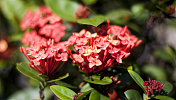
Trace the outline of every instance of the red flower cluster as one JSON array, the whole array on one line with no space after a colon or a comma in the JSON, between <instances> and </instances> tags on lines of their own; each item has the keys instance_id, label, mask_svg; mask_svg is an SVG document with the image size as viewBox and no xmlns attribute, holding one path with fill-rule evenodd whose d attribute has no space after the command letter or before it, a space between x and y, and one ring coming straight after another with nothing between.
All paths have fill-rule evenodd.
<instances>
[{"instance_id":1,"label":"red flower cluster","mask_svg":"<svg viewBox=\"0 0 176 100\"><path fill-rule=\"evenodd\" d=\"M163 84L162 84L159 82L155 80L151 80L149 77L149 81L144 81L144 88L146 92L145 93L149 96L153 94L155 90L156 91L157 90L159 92L162 90Z\"/></svg>"},{"instance_id":2,"label":"red flower cluster","mask_svg":"<svg viewBox=\"0 0 176 100\"><path fill-rule=\"evenodd\" d=\"M64 36L65 32L64 33L65 27L62 23L61 25L62 19L58 16L57 16L53 13L52 12L50 9L44 6L45 7L40 7L40 9L34 12L32 10L28 10L26 14L25 14L23 19L20 25L21 29L24 30L28 28L35 30L38 36L36 37L40 37L43 38L48 39L50 38L55 40L55 42L59 42L61 37ZM29 39L26 38L33 38L32 36L34 35L29 35L29 33L28 31L25 35L26 36L27 33L30 37L24 37L23 40L27 39L26 40L26 41L22 41L23 43L27 44L31 43L31 41L27 41Z\"/></svg>"},{"instance_id":3,"label":"red flower cluster","mask_svg":"<svg viewBox=\"0 0 176 100\"><path fill-rule=\"evenodd\" d=\"M61 49L63 48L62 46L58 46L54 44L54 40L48 40L50 41L45 42L47 41L34 42L31 46L26 48L22 47L20 47L20 50L23 54L28 60L30 62L29 66L38 72L43 75L52 76L56 74L63 65L68 59L68 54L67 54L65 49ZM59 67L57 66L60 65Z\"/></svg>"},{"instance_id":4,"label":"red flower cluster","mask_svg":"<svg viewBox=\"0 0 176 100\"><path fill-rule=\"evenodd\" d=\"M118 63L122 63L122 60L130 55L130 53L129 51L136 46L137 46L143 41L139 40L138 42L138 38L133 35L131 35L129 30L128 30L126 26L123 28L119 26L115 25L111 25L113 26L107 25L109 26L102 26L97 33L94 33L92 34L88 31L84 29L78 33L73 33L73 34L68 40L69 45L72 45L76 51L76 53L71 53L70 51L70 56L72 60L73 58L73 62L78 64L80 69L84 71L89 74L103 70Z\"/></svg>"}]
</instances>

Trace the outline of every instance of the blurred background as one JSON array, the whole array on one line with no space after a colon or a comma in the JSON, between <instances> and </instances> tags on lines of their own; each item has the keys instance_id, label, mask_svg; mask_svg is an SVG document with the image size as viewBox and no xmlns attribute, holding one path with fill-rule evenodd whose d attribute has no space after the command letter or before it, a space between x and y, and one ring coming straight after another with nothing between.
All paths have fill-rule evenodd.
<instances>
[{"instance_id":1,"label":"blurred background","mask_svg":"<svg viewBox=\"0 0 176 100\"><path fill-rule=\"evenodd\" d=\"M127 60L129 65L133 65L136 71L141 75L144 80L148 80L149 76L153 79L160 80L166 80L172 83L175 89L176 83L176 19L176 15L175 8L170 7L171 5L176 6L176 1L172 0L108 0L72 0L88 7L91 12L103 15L110 19L110 23L112 24L124 26L127 25L130 30L132 34L136 35L138 38L143 40L142 44L138 47L133 50L130 56ZM34 99L39 98L38 89L38 83L33 80L28 78L17 71L16 67L16 63L20 62L25 61L25 59L19 50L19 47L24 45L20 41L24 33L19 27L20 22L24 15L27 9L36 9L40 6L46 5L44 0L0 0L0 100L7 100L11 99L16 100L30 100ZM68 79L63 80L74 85L78 85L82 81L79 73L75 67L71 64L67 63L61 71L72 73L71 74ZM74 25L64 20L64 25L66 25L66 35L60 40L62 41L66 40L73 32L79 32L83 28L89 28L85 25L78 24ZM54 99L53 95L49 89L44 92L47 92L46 100L50 100ZM169 95L174 98L176 98L176 90L174 89ZM53 0L53 2L56 1L58 0ZM68 80L71 79L72 81Z\"/></svg>"}]
</instances>

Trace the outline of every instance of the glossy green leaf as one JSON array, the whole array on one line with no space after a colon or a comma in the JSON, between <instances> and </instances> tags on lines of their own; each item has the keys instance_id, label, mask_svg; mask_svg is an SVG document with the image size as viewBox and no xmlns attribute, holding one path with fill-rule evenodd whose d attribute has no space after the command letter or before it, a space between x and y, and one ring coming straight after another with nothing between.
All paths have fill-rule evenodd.
<instances>
[{"instance_id":1,"label":"glossy green leaf","mask_svg":"<svg viewBox=\"0 0 176 100\"><path fill-rule=\"evenodd\" d=\"M173 89L173 86L170 82L166 81L158 81L162 84L164 84L162 88L168 95Z\"/></svg>"},{"instance_id":2,"label":"glossy green leaf","mask_svg":"<svg viewBox=\"0 0 176 100\"><path fill-rule=\"evenodd\" d=\"M95 16L88 18L83 19L79 19L77 22L80 24L84 24L89 25L97 26L104 22L105 21L105 17L101 15L95 15Z\"/></svg>"},{"instance_id":3,"label":"glossy green leaf","mask_svg":"<svg viewBox=\"0 0 176 100\"><path fill-rule=\"evenodd\" d=\"M167 76L165 70L159 66L153 65L145 65L142 69L143 71L151 76L157 80L167 80Z\"/></svg>"},{"instance_id":4,"label":"glossy green leaf","mask_svg":"<svg viewBox=\"0 0 176 100\"><path fill-rule=\"evenodd\" d=\"M79 96L75 99L77 100L81 100L93 90L92 88L91 90L89 90L83 93Z\"/></svg>"},{"instance_id":5,"label":"glossy green leaf","mask_svg":"<svg viewBox=\"0 0 176 100\"><path fill-rule=\"evenodd\" d=\"M133 66L130 66L126 69L129 70L133 70Z\"/></svg>"},{"instance_id":6,"label":"glossy green leaf","mask_svg":"<svg viewBox=\"0 0 176 100\"><path fill-rule=\"evenodd\" d=\"M105 85L103 84L108 84L112 83L112 79L108 77L104 77L101 81L100 78L100 76L93 75L91 78L93 79L87 78L85 78L84 81L95 84L100 84Z\"/></svg>"},{"instance_id":7,"label":"glossy green leaf","mask_svg":"<svg viewBox=\"0 0 176 100\"><path fill-rule=\"evenodd\" d=\"M143 86L144 83L142 82L144 82L142 78L141 79L140 75L135 72L131 70L128 70L128 71L130 75L137 84L145 91L144 87Z\"/></svg>"},{"instance_id":8,"label":"glossy green leaf","mask_svg":"<svg viewBox=\"0 0 176 100\"><path fill-rule=\"evenodd\" d=\"M69 21L76 21L74 14L77 9L78 9L79 5L79 4L73 1L69 0L45 0L45 3L50 7L52 11L58 15L63 19Z\"/></svg>"},{"instance_id":9,"label":"glossy green leaf","mask_svg":"<svg viewBox=\"0 0 176 100\"><path fill-rule=\"evenodd\" d=\"M67 78L69 75L69 73L65 74L65 75L53 80L47 81L49 82L53 82L61 80Z\"/></svg>"},{"instance_id":10,"label":"glossy green leaf","mask_svg":"<svg viewBox=\"0 0 176 100\"><path fill-rule=\"evenodd\" d=\"M85 92L90 90L93 89L90 85L91 84L87 83L81 88L80 92Z\"/></svg>"},{"instance_id":11,"label":"glossy green leaf","mask_svg":"<svg viewBox=\"0 0 176 100\"><path fill-rule=\"evenodd\" d=\"M17 70L28 77L29 77L36 80L40 81L44 81L43 80L36 71L29 66L28 67L28 63L23 62L21 63L17 63Z\"/></svg>"},{"instance_id":12,"label":"glossy green leaf","mask_svg":"<svg viewBox=\"0 0 176 100\"><path fill-rule=\"evenodd\" d=\"M74 88L78 88L77 87L64 82L60 81L59 81L54 82L58 85L66 87L76 89Z\"/></svg>"},{"instance_id":13,"label":"glossy green leaf","mask_svg":"<svg viewBox=\"0 0 176 100\"><path fill-rule=\"evenodd\" d=\"M51 86L50 85L50 89L54 92L54 94L62 100L73 100L73 98L76 93L70 89L63 86L55 85Z\"/></svg>"},{"instance_id":14,"label":"glossy green leaf","mask_svg":"<svg viewBox=\"0 0 176 100\"><path fill-rule=\"evenodd\" d=\"M175 99L168 96L163 96L159 95L154 97L155 99L164 100L175 100Z\"/></svg>"},{"instance_id":15,"label":"glossy green leaf","mask_svg":"<svg viewBox=\"0 0 176 100\"><path fill-rule=\"evenodd\" d=\"M142 100L142 98L138 91L134 90L128 90L124 92L124 93L128 100Z\"/></svg>"},{"instance_id":16,"label":"glossy green leaf","mask_svg":"<svg viewBox=\"0 0 176 100\"><path fill-rule=\"evenodd\" d=\"M109 98L99 93L98 91L94 90L93 90L90 95L89 98L89 100L111 100Z\"/></svg>"}]
</instances>

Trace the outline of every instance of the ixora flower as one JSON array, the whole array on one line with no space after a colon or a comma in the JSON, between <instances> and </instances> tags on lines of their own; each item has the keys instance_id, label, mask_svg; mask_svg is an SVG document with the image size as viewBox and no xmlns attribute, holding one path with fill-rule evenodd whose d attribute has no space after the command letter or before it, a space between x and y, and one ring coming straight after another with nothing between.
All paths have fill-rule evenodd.
<instances>
[{"instance_id":1,"label":"ixora flower","mask_svg":"<svg viewBox=\"0 0 176 100\"><path fill-rule=\"evenodd\" d=\"M115 25L110 26L108 22L108 24L107 26L103 26L100 28L95 28L97 29L97 33L92 33L84 29L78 33L73 33L73 34L68 40L69 45L72 45L76 52L74 53L69 51L70 57L73 61L73 62L78 64L80 69L84 71L89 74L91 74L105 69L118 63L122 63L122 60L130 55L130 50L139 45L142 41L140 39L138 42L138 38L131 34L130 33L126 26L123 28L119 26Z\"/></svg>"},{"instance_id":2,"label":"ixora flower","mask_svg":"<svg viewBox=\"0 0 176 100\"><path fill-rule=\"evenodd\" d=\"M43 6L38 9L40 10L35 11L35 12L30 9L28 10L24 16L24 17L21 22L20 25L20 26L22 30L31 29L37 33L37 37L45 38L47 40L51 38L52 40L53 38L55 42L59 42L61 37L63 37L65 34L65 27L62 23L62 19L58 16L53 13L50 9L44 6ZM26 34L30 35L28 34L30 33L26 33L23 39L24 40L28 39L28 37L26 37ZM29 40L28 42L24 41L21 41L27 45L29 45ZM31 42L30 44L32 44Z\"/></svg>"},{"instance_id":3,"label":"ixora flower","mask_svg":"<svg viewBox=\"0 0 176 100\"><path fill-rule=\"evenodd\" d=\"M20 47L20 50L23 54L28 60L30 62L29 65L29 66L35 70L39 73L43 75L45 75L49 77L55 75L63 65L68 59L68 54L67 54L65 49L62 49L61 45L60 44L58 48L58 46L54 44L54 40L48 40L50 41L45 42L47 41L34 42L31 46L26 48L24 47Z\"/></svg>"},{"instance_id":4,"label":"ixora flower","mask_svg":"<svg viewBox=\"0 0 176 100\"><path fill-rule=\"evenodd\" d=\"M75 18L78 19L87 18L89 16L90 12L85 6L81 4L75 12Z\"/></svg>"},{"instance_id":5,"label":"ixora flower","mask_svg":"<svg viewBox=\"0 0 176 100\"><path fill-rule=\"evenodd\" d=\"M148 96L152 96L150 95L155 94L153 93L158 91L159 93L161 91L164 84L162 84L159 82L155 80L151 80L149 77L149 81L144 81L144 88L146 92L145 92Z\"/></svg>"}]
</instances>

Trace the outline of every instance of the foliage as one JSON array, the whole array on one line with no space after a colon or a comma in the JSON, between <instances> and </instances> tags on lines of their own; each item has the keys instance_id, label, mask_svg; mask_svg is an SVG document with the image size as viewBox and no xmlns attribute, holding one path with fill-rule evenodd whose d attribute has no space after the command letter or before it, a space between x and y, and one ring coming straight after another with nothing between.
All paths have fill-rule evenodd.
<instances>
[{"instance_id":1,"label":"foliage","mask_svg":"<svg viewBox=\"0 0 176 100\"><path fill-rule=\"evenodd\" d=\"M176 87L174 83L176 80L175 76L176 70L176 47L172 43L168 42L168 37L174 37L176 17L176 1L172 0L153 0L149 1L143 0L139 1L119 0L41 0L0 0L0 15L1 21L0 26L0 99L4 100L8 99L27 100L35 99L48 100L58 98L64 100L121 100L125 99L130 100L148 100L152 99L169 100L174 100L176 92L172 90ZM149 83L153 84L158 83L158 87L163 89L161 91L154 88L153 86L148 93ZM6 41L8 45L6 49L1 40ZM163 25L163 30L158 28L157 25ZM31 42L27 45L23 45L24 41ZM173 32L169 33L170 28L173 28ZM54 41L55 37L57 37L58 41ZM175 44L175 38L171 41ZM5 52L1 50L5 48ZM166 32L159 32L165 30ZM49 75L47 71L51 72ZM156 29L159 33L155 32Z\"/></svg>"}]
</instances>

